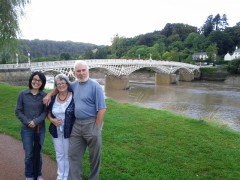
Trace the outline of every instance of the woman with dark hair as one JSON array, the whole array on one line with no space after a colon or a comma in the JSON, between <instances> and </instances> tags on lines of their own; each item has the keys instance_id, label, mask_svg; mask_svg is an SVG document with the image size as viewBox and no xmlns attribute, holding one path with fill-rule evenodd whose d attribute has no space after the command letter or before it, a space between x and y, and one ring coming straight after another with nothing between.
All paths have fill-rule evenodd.
<instances>
[{"instance_id":1,"label":"woman with dark hair","mask_svg":"<svg viewBox=\"0 0 240 180\"><path fill-rule=\"evenodd\" d=\"M24 163L25 161L25 172L26 180L33 180L34 175L33 168L33 150L34 136L36 132L36 127L39 126L40 132L40 142L41 146L43 145L45 136L45 119L47 115L47 109L43 102L43 98L45 97L46 93L43 91L46 83L46 78L44 74L40 72L34 72L29 79L29 89L24 90L19 94L15 111L16 116L21 122L21 135L25 156ZM42 175L42 152L40 158L38 174L38 180L43 180Z\"/></svg>"}]
</instances>

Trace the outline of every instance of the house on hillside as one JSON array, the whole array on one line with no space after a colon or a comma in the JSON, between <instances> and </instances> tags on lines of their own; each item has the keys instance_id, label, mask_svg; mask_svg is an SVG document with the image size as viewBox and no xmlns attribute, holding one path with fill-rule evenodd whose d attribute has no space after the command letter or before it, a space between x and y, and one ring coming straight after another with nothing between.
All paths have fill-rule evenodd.
<instances>
[{"instance_id":1,"label":"house on hillside","mask_svg":"<svg viewBox=\"0 0 240 180\"><path fill-rule=\"evenodd\" d=\"M240 47L239 49L236 45L236 48L232 55L231 56L228 52L224 57L224 61L231 61L235 59L240 59Z\"/></svg>"},{"instance_id":2,"label":"house on hillside","mask_svg":"<svg viewBox=\"0 0 240 180\"><path fill-rule=\"evenodd\" d=\"M193 60L206 60L208 57L206 52L197 52L198 53L194 53L192 56Z\"/></svg>"}]
</instances>

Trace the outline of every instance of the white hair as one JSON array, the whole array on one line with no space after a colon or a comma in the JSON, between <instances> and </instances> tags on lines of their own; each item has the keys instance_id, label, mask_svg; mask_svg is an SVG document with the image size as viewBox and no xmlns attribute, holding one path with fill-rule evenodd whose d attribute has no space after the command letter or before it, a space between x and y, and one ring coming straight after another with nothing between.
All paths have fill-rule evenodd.
<instances>
[{"instance_id":1,"label":"white hair","mask_svg":"<svg viewBox=\"0 0 240 180\"><path fill-rule=\"evenodd\" d=\"M87 66L86 67L89 71L89 67L86 61L80 60L76 60L74 66L74 71L76 68L76 66L81 65Z\"/></svg>"},{"instance_id":2,"label":"white hair","mask_svg":"<svg viewBox=\"0 0 240 180\"><path fill-rule=\"evenodd\" d=\"M61 74L56 75L54 79L55 86L57 82L57 81L61 81L62 80L67 81L65 82L69 85L67 86L70 86L70 82L68 76L66 76L66 75L61 73Z\"/></svg>"}]
</instances>

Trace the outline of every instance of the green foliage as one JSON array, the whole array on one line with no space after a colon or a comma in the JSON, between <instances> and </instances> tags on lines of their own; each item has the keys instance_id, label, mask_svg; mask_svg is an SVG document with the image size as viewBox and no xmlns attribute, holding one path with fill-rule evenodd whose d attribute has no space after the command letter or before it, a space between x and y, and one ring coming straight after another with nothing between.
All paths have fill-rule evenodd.
<instances>
[{"instance_id":1,"label":"green foliage","mask_svg":"<svg viewBox=\"0 0 240 180\"><path fill-rule=\"evenodd\" d=\"M190 33L185 40L184 43L185 48L192 49L193 52L198 52L200 50L206 49L208 44L207 42L208 40L204 35L197 33Z\"/></svg>"},{"instance_id":2,"label":"green foliage","mask_svg":"<svg viewBox=\"0 0 240 180\"><path fill-rule=\"evenodd\" d=\"M222 18L220 15L221 14L217 14L214 18L213 15L209 15L207 18L207 19L204 24L201 28L200 30L202 34L205 34L203 35L207 36L212 33L210 32L217 31L221 31L225 30L228 26L227 18L226 14L223 14Z\"/></svg>"},{"instance_id":3,"label":"green foliage","mask_svg":"<svg viewBox=\"0 0 240 180\"><path fill-rule=\"evenodd\" d=\"M207 74L211 73L215 73L218 72L218 69L216 68L211 67L207 68L200 68L201 73L209 73Z\"/></svg>"},{"instance_id":4,"label":"green foliage","mask_svg":"<svg viewBox=\"0 0 240 180\"><path fill-rule=\"evenodd\" d=\"M61 53L60 56L60 60L70 60L71 59L71 55L68 53Z\"/></svg>"},{"instance_id":5,"label":"green foliage","mask_svg":"<svg viewBox=\"0 0 240 180\"><path fill-rule=\"evenodd\" d=\"M229 46L230 48L234 46L234 43L230 36L225 32L221 31L217 30L219 31L215 31L211 32L211 33L208 38L211 43L212 41L212 44L216 44L216 45L218 49L218 54L221 55L225 55L229 50Z\"/></svg>"},{"instance_id":6,"label":"green foliage","mask_svg":"<svg viewBox=\"0 0 240 180\"><path fill-rule=\"evenodd\" d=\"M18 22L20 17L24 14L23 10L26 4L30 3L30 0L1 0L0 3L0 49L0 53L3 53L3 51L8 53L12 49L16 48L16 40L18 36L20 33L19 23Z\"/></svg>"},{"instance_id":7,"label":"green foliage","mask_svg":"<svg viewBox=\"0 0 240 180\"><path fill-rule=\"evenodd\" d=\"M207 55L208 55L208 59L210 62L214 62L216 60L216 56L218 51L217 52L218 49L216 44L213 44L209 45L209 46L206 51Z\"/></svg>"},{"instance_id":8,"label":"green foliage","mask_svg":"<svg viewBox=\"0 0 240 180\"><path fill-rule=\"evenodd\" d=\"M228 67L227 66L227 71L231 74L240 74L240 59L238 59L230 61Z\"/></svg>"},{"instance_id":9,"label":"green foliage","mask_svg":"<svg viewBox=\"0 0 240 180\"><path fill-rule=\"evenodd\" d=\"M61 58L68 60L68 58L71 58L76 57L77 60L81 55L82 55L89 50L93 50L98 46L91 44L87 43L83 43L67 41L63 42L64 41L41 40L36 40L29 41L31 40L20 40L19 49L20 50L22 54L27 54L29 51L33 59L43 57L58 56L58 61L61 56L63 57Z\"/></svg>"}]
</instances>

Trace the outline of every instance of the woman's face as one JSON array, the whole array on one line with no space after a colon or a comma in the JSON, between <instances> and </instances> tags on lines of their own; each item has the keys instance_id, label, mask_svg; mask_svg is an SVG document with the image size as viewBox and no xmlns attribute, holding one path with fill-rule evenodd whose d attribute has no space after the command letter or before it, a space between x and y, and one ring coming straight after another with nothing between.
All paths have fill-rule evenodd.
<instances>
[{"instance_id":1,"label":"woman's face","mask_svg":"<svg viewBox=\"0 0 240 180\"><path fill-rule=\"evenodd\" d=\"M38 90L42 85L42 80L38 77L40 76L37 75L33 76L33 78L31 84L33 89Z\"/></svg>"},{"instance_id":2,"label":"woman's face","mask_svg":"<svg viewBox=\"0 0 240 180\"><path fill-rule=\"evenodd\" d=\"M57 90L60 92L64 92L68 91L68 86L65 80L59 80L56 82Z\"/></svg>"}]
</instances>

